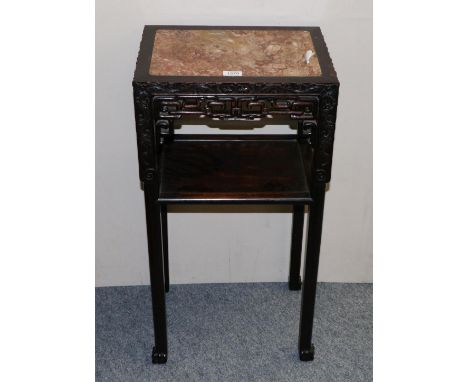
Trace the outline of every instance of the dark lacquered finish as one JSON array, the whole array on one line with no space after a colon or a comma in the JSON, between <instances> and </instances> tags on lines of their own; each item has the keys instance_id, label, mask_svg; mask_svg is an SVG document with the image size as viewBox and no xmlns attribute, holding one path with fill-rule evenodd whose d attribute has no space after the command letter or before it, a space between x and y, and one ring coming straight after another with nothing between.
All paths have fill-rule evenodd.
<instances>
[{"instance_id":1,"label":"dark lacquered finish","mask_svg":"<svg viewBox=\"0 0 468 382\"><path fill-rule=\"evenodd\" d=\"M162 237L163 244L164 264L165 291L168 292L170 283L169 274L169 270L168 247L168 243L167 210L167 204L160 204L161 212Z\"/></svg>"},{"instance_id":2,"label":"dark lacquered finish","mask_svg":"<svg viewBox=\"0 0 468 382\"><path fill-rule=\"evenodd\" d=\"M221 137L226 140L176 139L164 145L161 156L161 171L159 201L165 203L195 203L238 202L242 203L248 200L253 203L289 203L293 201L310 204L311 200L297 140L260 139L256 140L240 140L234 141Z\"/></svg>"},{"instance_id":3,"label":"dark lacquered finish","mask_svg":"<svg viewBox=\"0 0 468 382\"><path fill-rule=\"evenodd\" d=\"M294 205L293 210L292 234L291 245L290 265L289 284L289 290L300 290L301 288L300 268L301 262L302 240L303 231L304 213L304 205Z\"/></svg>"},{"instance_id":4,"label":"dark lacquered finish","mask_svg":"<svg viewBox=\"0 0 468 382\"><path fill-rule=\"evenodd\" d=\"M156 203L157 188L154 183L146 183L144 192L145 194L146 216L148 241L150 277L153 311L153 319L155 335L155 344L152 354L152 359L153 363L165 363L167 359L167 338L164 279L164 260L162 243L161 210L160 204Z\"/></svg>"},{"instance_id":5,"label":"dark lacquered finish","mask_svg":"<svg viewBox=\"0 0 468 382\"><path fill-rule=\"evenodd\" d=\"M305 263L304 278L302 296L300 325L299 338L299 351L300 359L304 361L312 360L314 357L314 347L312 343L311 344L316 291L319 260L323 214L324 204L325 184L321 183L316 185L313 190L314 203L310 205L310 211L308 221L307 246L305 257Z\"/></svg>"},{"instance_id":6,"label":"dark lacquered finish","mask_svg":"<svg viewBox=\"0 0 468 382\"><path fill-rule=\"evenodd\" d=\"M167 359L167 339L165 293L169 291L169 273L167 205L173 203L241 204L252 203L293 205L289 284L291 290L301 290L300 268L305 205L309 207L304 273L303 277L299 345L299 358L305 361L312 360L314 356L312 333L326 182L330 181L339 84L320 29L316 27L298 27L290 28L310 31L322 72L320 77L159 77L148 74L155 33L158 28L195 29L222 29L223 27L204 27L147 26L144 31L133 82L140 179L144 190L145 198L150 272L155 340L152 357L153 363L165 363ZM186 135L174 134L174 121L187 116L221 120L246 120L284 117L297 126L297 135ZM224 27L228 29L281 29L274 27ZM188 348L186 357L191 356Z\"/></svg>"}]
</instances>

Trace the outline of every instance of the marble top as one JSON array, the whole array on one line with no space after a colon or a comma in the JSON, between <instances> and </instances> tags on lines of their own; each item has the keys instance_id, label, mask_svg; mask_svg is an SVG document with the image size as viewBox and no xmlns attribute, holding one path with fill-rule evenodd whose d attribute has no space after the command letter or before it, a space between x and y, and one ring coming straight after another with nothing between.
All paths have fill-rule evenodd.
<instances>
[{"instance_id":1,"label":"marble top","mask_svg":"<svg viewBox=\"0 0 468 382\"><path fill-rule=\"evenodd\" d=\"M229 71L242 71L241 76L258 77L282 77L286 76L309 77L321 76L322 73L310 32L299 30L215 30L194 30L160 29L156 31L149 72L153 76L210 76L239 75L239 73L225 73ZM306 62L305 55L308 50L313 51L308 64Z\"/></svg>"}]
</instances>

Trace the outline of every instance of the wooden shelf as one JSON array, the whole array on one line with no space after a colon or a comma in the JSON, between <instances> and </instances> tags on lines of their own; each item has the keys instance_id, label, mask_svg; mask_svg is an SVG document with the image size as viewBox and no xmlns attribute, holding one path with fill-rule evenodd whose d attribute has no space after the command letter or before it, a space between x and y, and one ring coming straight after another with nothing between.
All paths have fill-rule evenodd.
<instances>
[{"instance_id":1,"label":"wooden shelf","mask_svg":"<svg viewBox=\"0 0 468 382\"><path fill-rule=\"evenodd\" d=\"M175 138L172 142L167 142L162 146L160 174L160 188L159 201L165 203L277 203L281 204L310 203L311 199L303 164L300 146L296 139L269 138L265 136L252 136L247 139L244 135L238 140L230 136L195 136Z\"/></svg>"}]
</instances>

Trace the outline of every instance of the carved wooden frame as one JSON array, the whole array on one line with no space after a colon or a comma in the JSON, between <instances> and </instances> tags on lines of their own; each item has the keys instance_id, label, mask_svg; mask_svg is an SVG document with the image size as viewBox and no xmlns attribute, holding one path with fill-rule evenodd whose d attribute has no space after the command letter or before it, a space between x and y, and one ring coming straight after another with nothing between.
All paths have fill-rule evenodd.
<instances>
[{"instance_id":1,"label":"carved wooden frame","mask_svg":"<svg viewBox=\"0 0 468 382\"><path fill-rule=\"evenodd\" d=\"M203 116L213 119L259 119L281 115L287 115L293 120L300 121L299 135L307 137L314 150L313 179L318 182L330 182L339 84L274 84L270 83L220 84L180 83L181 84L133 82L140 175L141 181L152 181L157 171L157 157L161 136L172 132L173 120L181 118L185 115L194 115ZM248 110L251 105L259 106L257 109ZM213 105L220 107L217 113Z\"/></svg>"}]
</instances>

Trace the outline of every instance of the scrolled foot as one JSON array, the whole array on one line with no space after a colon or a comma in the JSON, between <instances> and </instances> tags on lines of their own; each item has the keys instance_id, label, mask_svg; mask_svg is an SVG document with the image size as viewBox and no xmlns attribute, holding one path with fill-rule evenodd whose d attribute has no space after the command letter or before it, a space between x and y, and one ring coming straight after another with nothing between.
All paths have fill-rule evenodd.
<instances>
[{"instance_id":1,"label":"scrolled foot","mask_svg":"<svg viewBox=\"0 0 468 382\"><path fill-rule=\"evenodd\" d=\"M167 362L167 353L165 353L157 352L156 348L154 347L153 346L152 357L152 363L155 364L162 364Z\"/></svg>"},{"instance_id":2,"label":"scrolled foot","mask_svg":"<svg viewBox=\"0 0 468 382\"><path fill-rule=\"evenodd\" d=\"M312 361L314 358L314 354L315 350L314 345L311 345L310 349L305 349L299 350L299 357L301 361Z\"/></svg>"},{"instance_id":3,"label":"scrolled foot","mask_svg":"<svg viewBox=\"0 0 468 382\"><path fill-rule=\"evenodd\" d=\"M288 286L289 284L289 289L293 291L297 290L301 290L301 286L302 284L300 276L297 280L289 280Z\"/></svg>"}]
</instances>

